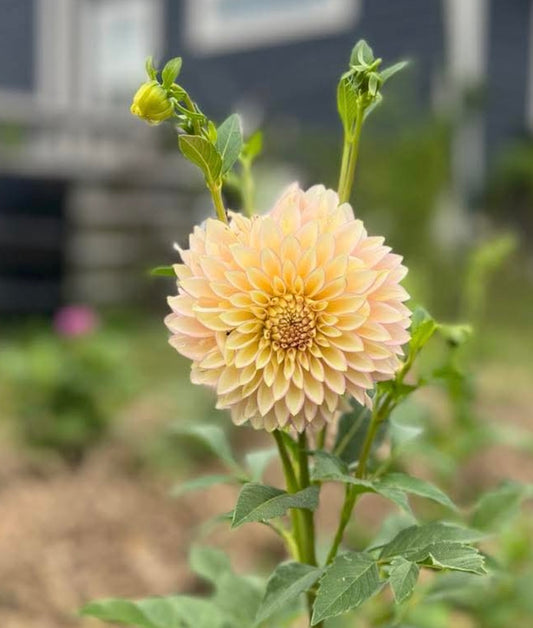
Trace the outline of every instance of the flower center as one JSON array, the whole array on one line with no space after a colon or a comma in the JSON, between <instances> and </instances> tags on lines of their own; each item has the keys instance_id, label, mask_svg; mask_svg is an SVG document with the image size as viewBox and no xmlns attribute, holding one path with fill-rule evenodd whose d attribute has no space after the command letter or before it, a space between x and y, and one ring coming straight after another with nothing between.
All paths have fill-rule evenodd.
<instances>
[{"instance_id":1,"label":"flower center","mask_svg":"<svg viewBox=\"0 0 533 628\"><path fill-rule=\"evenodd\" d=\"M263 336L271 341L273 349L298 349L302 351L312 346L313 340L316 335L316 314L314 310L312 300L300 295L287 294L279 297L272 297L268 307Z\"/></svg>"}]
</instances>

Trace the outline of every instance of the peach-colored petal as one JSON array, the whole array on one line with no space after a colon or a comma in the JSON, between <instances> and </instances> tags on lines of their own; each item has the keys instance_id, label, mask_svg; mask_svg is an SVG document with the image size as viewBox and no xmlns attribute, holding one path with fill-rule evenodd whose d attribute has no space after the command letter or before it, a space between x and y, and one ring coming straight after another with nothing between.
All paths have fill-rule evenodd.
<instances>
[{"instance_id":1,"label":"peach-colored petal","mask_svg":"<svg viewBox=\"0 0 533 628\"><path fill-rule=\"evenodd\" d=\"M192 361L191 381L216 388L218 396L217 408L228 408L235 424L247 423L269 431L290 426L300 431L309 427L316 430L335 419L344 407L343 395L349 394L365 405L372 404L367 392L379 381L390 378L399 367L403 344L407 342L410 311L403 303L410 297L399 283L406 273L401 257L391 252L381 237L369 236L348 203L339 205L337 193L318 185L303 192L295 183L281 197L269 214L251 219L229 212L229 225L210 218L190 235L188 251L179 249L182 263L174 266L178 281L178 295L168 299L172 313L164 319L171 333L170 344Z\"/></svg>"}]
</instances>

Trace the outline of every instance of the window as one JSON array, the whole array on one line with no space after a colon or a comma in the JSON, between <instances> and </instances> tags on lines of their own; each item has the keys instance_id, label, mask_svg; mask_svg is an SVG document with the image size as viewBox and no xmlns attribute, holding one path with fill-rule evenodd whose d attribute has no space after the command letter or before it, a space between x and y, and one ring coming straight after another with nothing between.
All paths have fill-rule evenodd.
<instances>
[{"instance_id":1,"label":"window","mask_svg":"<svg viewBox=\"0 0 533 628\"><path fill-rule=\"evenodd\" d=\"M353 26L360 12L360 0L187 0L185 28L185 36L190 48L198 53L232 52L230 51L260 46L269 46L296 39L320 36L349 29Z\"/></svg>"}]
</instances>

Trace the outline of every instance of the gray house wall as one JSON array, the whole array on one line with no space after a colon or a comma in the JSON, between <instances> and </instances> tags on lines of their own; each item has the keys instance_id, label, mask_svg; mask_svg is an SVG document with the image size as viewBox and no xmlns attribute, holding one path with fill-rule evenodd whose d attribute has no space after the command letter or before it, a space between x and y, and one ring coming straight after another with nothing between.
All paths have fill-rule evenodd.
<instances>
[{"instance_id":1,"label":"gray house wall","mask_svg":"<svg viewBox=\"0 0 533 628\"><path fill-rule=\"evenodd\" d=\"M267 115L274 117L281 113L292 112L303 122L332 126L337 124L334 95L337 77L341 68L345 66L352 46L358 38L364 37L387 62L406 57L417 58L413 70L416 76L415 84L419 103L423 106L429 106L432 75L444 62L442 0L364 0L361 16L353 30L318 39L305 40L273 47L262 47L221 55L200 57L191 55L184 44L184 0L166 0L167 56L184 56L183 81L210 115L221 118L237 103L252 101L263 107Z\"/></svg>"},{"instance_id":2,"label":"gray house wall","mask_svg":"<svg viewBox=\"0 0 533 628\"><path fill-rule=\"evenodd\" d=\"M489 45L487 68L488 78L486 88L486 138L489 161L497 155L499 150L507 144L523 135L526 127L526 108L529 67L529 54L531 19L531 0L490 0L489 25L488 41Z\"/></svg>"},{"instance_id":3,"label":"gray house wall","mask_svg":"<svg viewBox=\"0 0 533 628\"><path fill-rule=\"evenodd\" d=\"M33 64L35 40L34 31L34 25L35 13L34 0L1 0L0 7L0 88L9 88L21 90L29 90L33 89L34 77Z\"/></svg>"}]
</instances>

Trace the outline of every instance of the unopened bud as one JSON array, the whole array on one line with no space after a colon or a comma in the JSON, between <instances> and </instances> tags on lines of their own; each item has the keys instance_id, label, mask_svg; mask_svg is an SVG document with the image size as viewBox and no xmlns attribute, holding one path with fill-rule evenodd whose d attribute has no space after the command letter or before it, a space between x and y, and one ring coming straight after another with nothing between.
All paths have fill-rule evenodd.
<instances>
[{"instance_id":1,"label":"unopened bud","mask_svg":"<svg viewBox=\"0 0 533 628\"><path fill-rule=\"evenodd\" d=\"M172 116L174 109L172 104L169 99L167 92L156 80L152 80L141 85L134 96L130 110L132 114L137 116L149 123L154 125L158 124Z\"/></svg>"}]
</instances>

